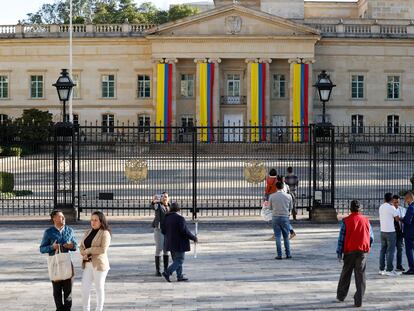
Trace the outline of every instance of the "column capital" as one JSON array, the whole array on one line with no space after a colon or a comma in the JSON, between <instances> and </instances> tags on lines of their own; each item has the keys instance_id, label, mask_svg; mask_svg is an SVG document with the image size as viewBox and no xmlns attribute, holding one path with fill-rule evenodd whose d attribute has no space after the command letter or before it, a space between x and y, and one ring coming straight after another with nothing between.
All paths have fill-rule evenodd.
<instances>
[{"instance_id":1,"label":"column capital","mask_svg":"<svg viewBox=\"0 0 414 311\"><path fill-rule=\"evenodd\" d=\"M209 60L206 58L196 58L194 59L194 63L197 63L195 64L200 63L205 63Z\"/></svg>"},{"instance_id":2,"label":"column capital","mask_svg":"<svg viewBox=\"0 0 414 311\"><path fill-rule=\"evenodd\" d=\"M298 64L302 63L302 59L300 58L290 58L289 60L288 58L288 63L291 64Z\"/></svg>"},{"instance_id":3,"label":"column capital","mask_svg":"<svg viewBox=\"0 0 414 311\"><path fill-rule=\"evenodd\" d=\"M302 58L302 63L307 64L311 64L315 63L315 59L313 58L304 58L303 60Z\"/></svg>"},{"instance_id":4,"label":"column capital","mask_svg":"<svg viewBox=\"0 0 414 311\"><path fill-rule=\"evenodd\" d=\"M272 63L272 59L268 58L259 58L259 63L268 63L268 64Z\"/></svg>"},{"instance_id":5,"label":"column capital","mask_svg":"<svg viewBox=\"0 0 414 311\"><path fill-rule=\"evenodd\" d=\"M152 63L164 63L173 64L178 63L178 59L176 58L153 58L152 61Z\"/></svg>"},{"instance_id":6,"label":"column capital","mask_svg":"<svg viewBox=\"0 0 414 311\"><path fill-rule=\"evenodd\" d=\"M246 58L245 61L246 64L253 63L258 63L259 61L259 59L257 58Z\"/></svg>"},{"instance_id":7,"label":"column capital","mask_svg":"<svg viewBox=\"0 0 414 311\"><path fill-rule=\"evenodd\" d=\"M313 58L301 58L297 57L299 58L292 58L288 59L288 63L291 64L302 64L300 63L307 64L311 64L315 63L315 59Z\"/></svg>"},{"instance_id":8,"label":"column capital","mask_svg":"<svg viewBox=\"0 0 414 311\"><path fill-rule=\"evenodd\" d=\"M222 62L221 58L209 58L208 61L210 63L215 63L220 64Z\"/></svg>"}]
</instances>

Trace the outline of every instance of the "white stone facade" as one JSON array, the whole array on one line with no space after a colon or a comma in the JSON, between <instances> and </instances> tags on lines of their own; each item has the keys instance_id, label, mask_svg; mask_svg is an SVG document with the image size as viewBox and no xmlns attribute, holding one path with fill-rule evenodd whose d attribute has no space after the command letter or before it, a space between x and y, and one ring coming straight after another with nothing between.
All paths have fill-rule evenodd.
<instances>
[{"instance_id":1,"label":"white stone facade","mask_svg":"<svg viewBox=\"0 0 414 311\"><path fill-rule=\"evenodd\" d=\"M310 122L320 120L321 105L312 86L320 70L327 70L336 86L331 100L327 105L327 113L331 122L340 126L362 121L364 125L384 125L397 118L399 124L414 124L414 24L409 20L414 13L412 1L396 0L363 0L349 4L295 1L252 1L216 1L216 8L185 19L162 25L74 25L74 75L78 82L77 96L73 100L73 110L80 122L101 122L105 115L113 115L114 121L137 123L149 117L151 124L155 119L156 85L157 77L156 64L161 58L174 63L173 121L177 126L186 120L197 121L198 105L197 61L206 59L217 63L217 82L214 87L214 106L217 124L232 117L248 124L250 107L248 70L250 61L269 62L267 93L268 124L291 125L293 104L291 66L295 61L311 63L309 102ZM0 116L14 118L20 116L24 108L37 108L53 112L56 121L61 118L56 91L52 86L62 69L68 67L68 25L44 25L36 26L12 25L0 27ZM385 2L394 4L390 12Z\"/></svg>"}]
</instances>

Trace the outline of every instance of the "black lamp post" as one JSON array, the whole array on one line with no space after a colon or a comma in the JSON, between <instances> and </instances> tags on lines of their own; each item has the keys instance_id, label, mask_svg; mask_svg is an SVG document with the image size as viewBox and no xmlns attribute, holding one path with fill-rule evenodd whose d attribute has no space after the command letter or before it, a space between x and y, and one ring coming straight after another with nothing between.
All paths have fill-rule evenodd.
<instances>
[{"instance_id":1,"label":"black lamp post","mask_svg":"<svg viewBox=\"0 0 414 311\"><path fill-rule=\"evenodd\" d=\"M319 97L323 105L322 118L322 124L326 124L326 112L325 103L329 101L331 96L332 90L332 89L337 86L331 82L330 77L324 69L318 76L318 80L314 87L316 87L318 91Z\"/></svg>"},{"instance_id":2,"label":"black lamp post","mask_svg":"<svg viewBox=\"0 0 414 311\"><path fill-rule=\"evenodd\" d=\"M68 73L67 69L62 69L61 75L53 86L55 86L57 90L58 94L59 100L63 102L63 122L65 122L66 114L66 103L70 98L73 87L76 86L71 79Z\"/></svg>"}]
</instances>

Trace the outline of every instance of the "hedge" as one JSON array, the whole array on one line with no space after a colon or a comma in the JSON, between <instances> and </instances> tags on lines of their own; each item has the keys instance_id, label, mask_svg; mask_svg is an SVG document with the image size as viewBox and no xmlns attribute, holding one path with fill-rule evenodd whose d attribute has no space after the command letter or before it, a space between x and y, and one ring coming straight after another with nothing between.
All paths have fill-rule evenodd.
<instances>
[{"instance_id":1,"label":"hedge","mask_svg":"<svg viewBox=\"0 0 414 311\"><path fill-rule=\"evenodd\" d=\"M0 172L0 192L12 192L14 188L14 176L12 173L4 172Z\"/></svg>"}]
</instances>

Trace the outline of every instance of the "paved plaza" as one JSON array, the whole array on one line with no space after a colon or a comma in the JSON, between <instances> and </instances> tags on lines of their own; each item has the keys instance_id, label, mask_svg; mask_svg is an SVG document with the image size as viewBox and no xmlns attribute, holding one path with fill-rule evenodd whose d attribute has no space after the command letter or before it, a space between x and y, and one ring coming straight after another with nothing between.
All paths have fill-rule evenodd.
<instances>
[{"instance_id":1,"label":"paved plaza","mask_svg":"<svg viewBox=\"0 0 414 311\"><path fill-rule=\"evenodd\" d=\"M339 226L310 224L304 220L294 224L298 235L292 242L292 260L275 261L275 242L267 241L271 234L270 226L256 218L220 219L200 219L198 255L195 259L192 252L187 254L184 272L191 282L185 283L168 283L154 275L153 237L149 218L123 219L112 217L113 238L109 253L111 268L107 278L105 310L339 310L353 308L353 295L355 288L352 283L350 294L343 304L335 301L336 287L341 267L337 261L335 252ZM38 250L43 231L49 224L45 218L27 220L0 219L0 310L54 310L51 285L48 281L46 259ZM414 310L414 304L414 278L407 276L392 278L378 275L379 227L377 223L374 227L376 238L372 252L368 260L367 275L367 290L362 310ZM81 295L80 291L81 277L80 259L78 252L74 257L76 276L73 290L74 310L81 310ZM74 226L78 240L89 224L85 216L80 223Z\"/></svg>"}]
</instances>

